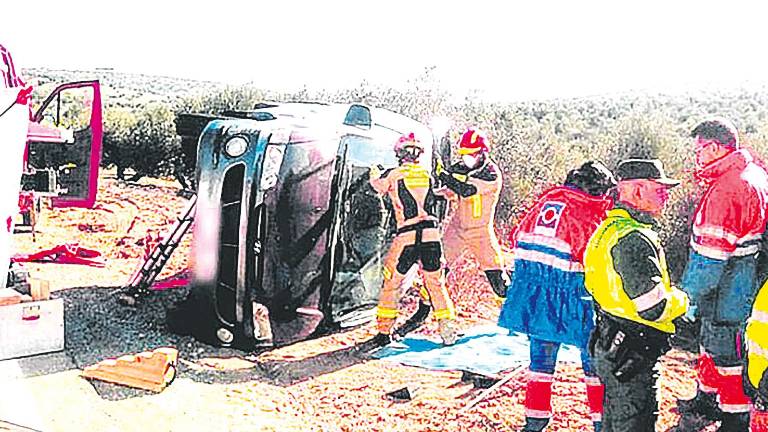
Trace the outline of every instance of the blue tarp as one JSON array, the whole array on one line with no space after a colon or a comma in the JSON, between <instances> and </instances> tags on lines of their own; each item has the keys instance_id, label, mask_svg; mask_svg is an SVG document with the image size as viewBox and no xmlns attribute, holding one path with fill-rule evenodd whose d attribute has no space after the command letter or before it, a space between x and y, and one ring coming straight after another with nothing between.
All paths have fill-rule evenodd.
<instances>
[{"instance_id":1,"label":"blue tarp","mask_svg":"<svg viewBox=\"0 0 768 432\"><path fill-rule=\"evenodd\" d=\"M508 330L494 325L471 328L465 331L465 335L452 346L444 346L438 341L430 340L421 335L410 335L401 341L389 345L374 353L375 358L407 365L439 370L463 370L486 375L495 375L501 371L529 364L529 341L527 336L517 333L510 334ZM575 348L566 345L559 350L558 361L580 363L579 351Z\"/></svg>"}]
</instances>

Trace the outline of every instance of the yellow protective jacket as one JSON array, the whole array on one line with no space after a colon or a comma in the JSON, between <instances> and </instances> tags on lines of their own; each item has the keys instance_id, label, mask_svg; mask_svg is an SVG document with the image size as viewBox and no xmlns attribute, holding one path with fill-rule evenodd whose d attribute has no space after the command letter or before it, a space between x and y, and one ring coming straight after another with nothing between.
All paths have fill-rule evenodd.
<instances>
[{"instance_id":1,"label":"yellow protective jacket","mask_svg":"<svg viewBox=\"0 0 768 432\"><path fill-rule=\"evenodd\" d=\"M649 218L642 213L619 205L608 212L607 218L602 222L587 244L584 261L585 267L585 287L603 311L613 316L651 327L666 333L674 333L675 327L672 320L684 314L688 306L688 297L684 292L671 286L664 253L660 241L649 219L646 223L639 221Z\"/></svg>"},{"instance_id":2,"label":"yellow protective jacket","mask_svg":"<svg viewBox=\"0 0 768 432\"><path fill-rule=\"evenodd\" d=\"M372 169L370 183L374 190L382 195L389 195L393 204L396 223L398 229L421 222L430 221L437 223L437 218L432 214L435 197L432 190L433 182L429 172L422 166L409 162L392 169L387 170L382 173Z\"/></svg>"},{"instance_id":3,"label":"yellow protective jacket","mask_svg":"<svg viewBox=\"0 0 768 432\"><path fill-rule=\"evenodd\" d=\"M455 222L460 230L484 229L492 231L495 217L496 207L499 201L502 184L502 177L498 166L486 156L486 162L477 168L470 169L460 162L453 165L446 171L439 173L440 178L446 186L458 195L458 202L455 217Z\"/></svg>"},{"instance_id":4,"label":"yellow protective jacket","mask_svg":"<svg viewBox=\"0 0 768 432\"><path fill-rule=\"evenodd\" d=\"M754 302L751 316L747 322L746 333L745 337L747 346L747 375L751 386L756 389L760 389L762 394L768 394L768 377L765 376L768 368L768 281L760 289ZM760 388L761 382L764 388Z\"/></svg>"}]
</instances>

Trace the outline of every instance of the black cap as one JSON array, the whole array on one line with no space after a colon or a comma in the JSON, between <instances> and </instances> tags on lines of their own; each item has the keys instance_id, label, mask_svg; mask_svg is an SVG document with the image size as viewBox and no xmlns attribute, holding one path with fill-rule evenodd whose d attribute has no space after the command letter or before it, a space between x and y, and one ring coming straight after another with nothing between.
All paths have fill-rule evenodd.
<instances>
[{"instance_id":1,"label":"black cap","mask_svg":"<svg viewBox=\"0 0 768 432\"><path fill-rule=\"evenodd\" d=\"M628 159L619 163L616 172L617 177L619 181L638 179L643 179L652 180L670 187L676 186L680 184L679 180L673 179L667 176L665 172L661 161L657 159Z\"/></svg>"}]
</instances>

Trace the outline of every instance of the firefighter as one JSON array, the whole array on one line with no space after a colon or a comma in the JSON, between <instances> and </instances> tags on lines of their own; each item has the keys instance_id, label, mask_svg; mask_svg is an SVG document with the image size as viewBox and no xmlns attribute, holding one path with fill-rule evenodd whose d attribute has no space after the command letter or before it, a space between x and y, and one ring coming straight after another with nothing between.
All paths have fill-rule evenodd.
<instances>
[{"instance_id":1,"label":"firefighter","mask_svg":"<svg viewBox=\"0 0 768 432\"><path fill-rule=\"evenodd\" d=\"M605 386L603 425L603 432L627 431L638 432L653 432L658 406L656 398L654 367L659 357L669 349L669 336L675 332L674 320L683 315L688 307L688 298L684 292L671 286L664 253L658 236L654 229L654 217L659 216L668 198L668 190L680 182L667 177L659 160L631 159L619 164L615 173L618 179L616 204L589 240L584 255L586 288L596 303L596 323L589 344L592 365Z\"/></svg>"},{"instance_id":2,"label":"firefighter","mask_svg":"<svg viewBox=\"0 0 768 432\"><path fill-rule=\"evenodd\" d=\"M455 163L446 170L438 163L437 174L447 189L453 192L449 196L457 196L457 209L443 236L447 265L449 270L464 250L468 250L478 261L496 295L500 297L505 297L509 279L505 271L503 254L494 230L494 219L502 185L502 176L498 167L489 156L488 140L483 133L471 127L461 136L458 152L461 156L461 161Z\"/></svg>"},{"instance_id":3,"label":"firefighter","mask_svg":"<svg viewBox=\"0 0 768 432\"><path fill-rule=\"evenodd\" d=\"M611 172L601 162L588 162L569 172L562 186L553 188L543 194L521 220L513 236L515 261L513 279L499 318L499 326L530 336L530 364L525 403L526 421L523 431L543 431L552 416L551 402L553 377L558 353L561 343L580 347L590 414L595 430L599 430L602 412L603 387L591 367L586 347L594 320L592 303L584 287L583 252L589 238L604 218L613 203L606 193L615 186L615 180Z\"/></svg>"},{"instance_id":4,"label":"firefighter","mask_svg":"<svg viewBox=\"0 0 768 432\"><path fill-rule=\"evenodd\" d=\"M745 336L746 344L746 360L747 366L744 385L752 399L754 408L750 424L751 432L768 432L768 280L758 292L754 302L751 315L747 323Z\"/></svg>"},{"instance_id":5,"label":"firefighter","mask_svg":"<svg viewBox=\"0 0 768 432\"><path fill-rule=\"evenodd\" d=\"M730 121L723 119L712 119L700 123L690 134L695 140L695 153L697 176L707 187L695 213L689 258L682 281L682 287L689 295L693 306L687 316L700 322L699 342L701 350L697 366L697 393L693 399L677 401L681 416L676 430L683 431L701 429L718 420L722 421L720 431L747 431L749 402L743 390L742 377L742 361L738 347L743 324L746 320L756 288L756 255L766 224L766 211L768 204L768 173L747 149L740 149L737 130Z\"/></svg>"},{"instance_id":6,"label":"firefighter","mask_svg":"<svg viewBox=\"0 0 768 432\"><path fill-rule=\"evenodd\" d=\"M445 287L444 272L444 262L438 220L431 212L434 206L433 180L428 170L418 163L425 149L412 133L400 137L394 148L399 163L399 167L382 172L378 167L371 167L370 183L379 194L388 195L393 204L397 231L384 261L384 280L377 311L377 322L378 334L374 339L376 345L386 345L391 339L391 333L397 317L400 288L407 272L417 264L439 327L439 333L445 345L455 344L458 335L451 322L455 319L455 309Z\"/></svg>"}]
</instances>

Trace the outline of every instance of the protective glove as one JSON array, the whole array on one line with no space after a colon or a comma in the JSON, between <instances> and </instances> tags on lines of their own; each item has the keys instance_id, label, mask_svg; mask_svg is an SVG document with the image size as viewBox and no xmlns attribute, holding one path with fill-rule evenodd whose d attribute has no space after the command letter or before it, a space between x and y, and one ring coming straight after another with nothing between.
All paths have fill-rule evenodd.
<instances>
[{"instance_id":1,"label":"protective glove","mask_svg":"<svg viewBox=\"0 0 768 432\"><path fill-rule=\"evenodd\" d=\"M31 98L32 90L33 92L33 88L32 86L29 86L22 88L19 92L17 96L16 103L22 105L27 105Z\"/></svg>"}]
</instances>

